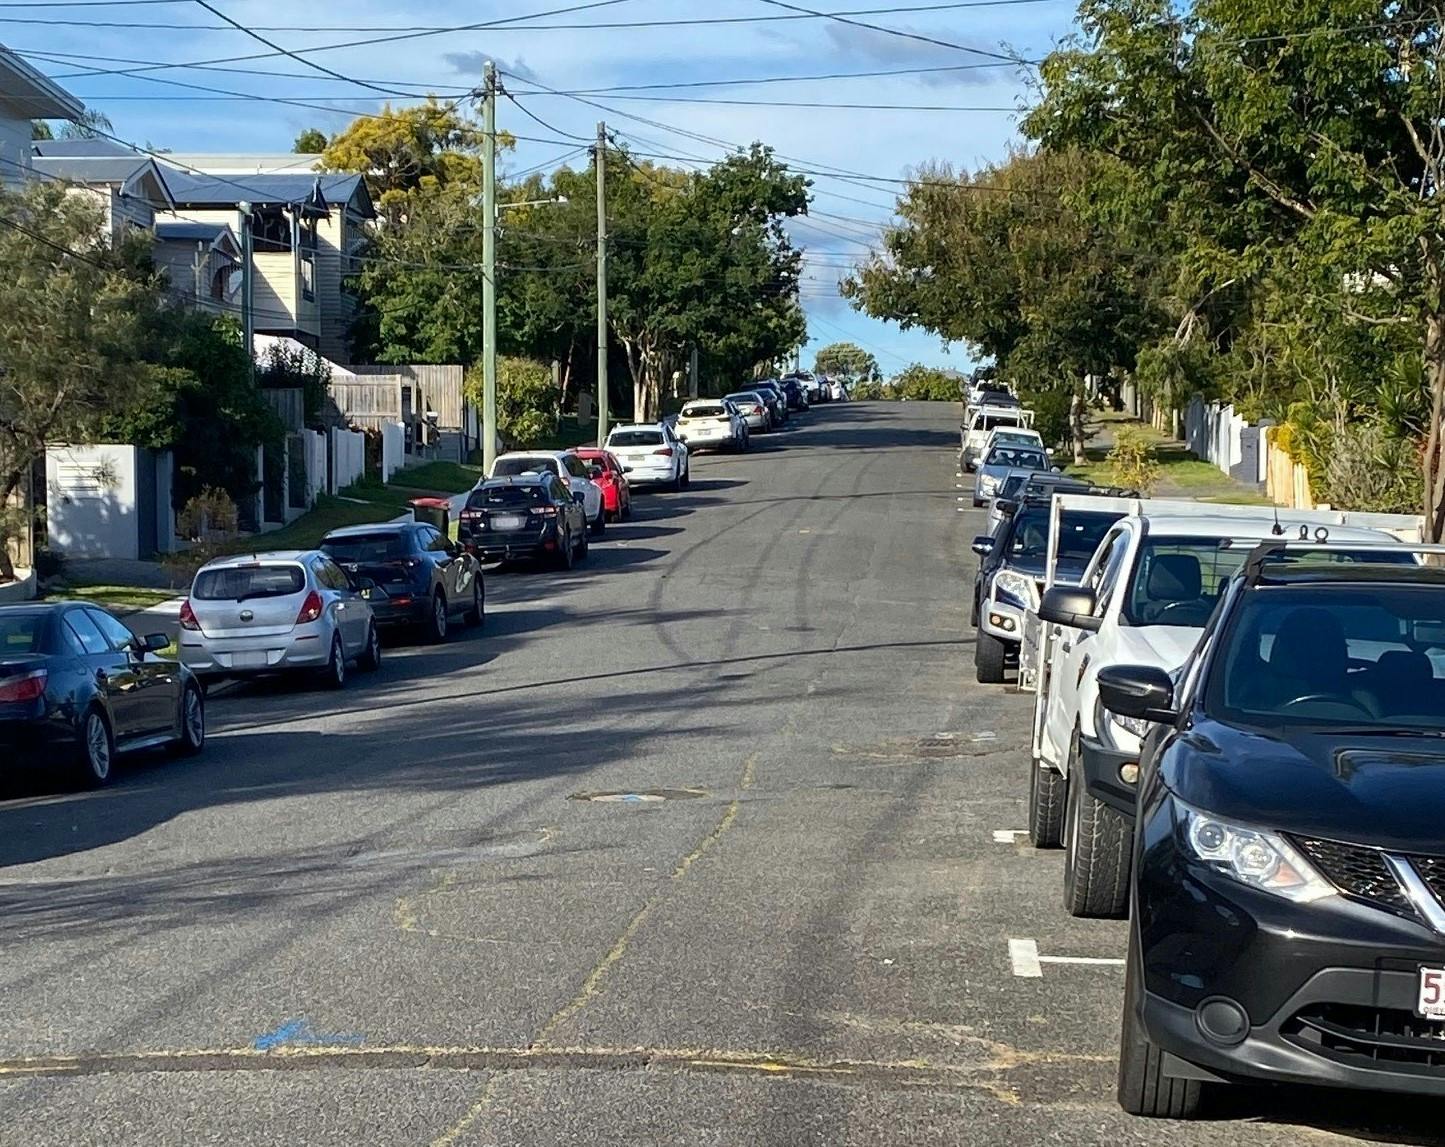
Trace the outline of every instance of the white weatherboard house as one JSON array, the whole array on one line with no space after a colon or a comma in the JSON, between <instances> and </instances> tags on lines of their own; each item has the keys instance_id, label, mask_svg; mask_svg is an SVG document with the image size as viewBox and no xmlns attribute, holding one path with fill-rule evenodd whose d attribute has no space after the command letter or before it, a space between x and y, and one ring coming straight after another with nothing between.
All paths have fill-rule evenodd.
<instances>
[{"instance_id":1,"label":"white weatherboard house","mask_svg":"<svg viewBox=\"0 0 1445 1147\"><path fill-rule=\"evenodd\" d=\"M6 48L0 45L0 185L15 185L31 174L31 141L33 120L75 120L85 111L82 102Z\"/></svg>"}]
</instances>

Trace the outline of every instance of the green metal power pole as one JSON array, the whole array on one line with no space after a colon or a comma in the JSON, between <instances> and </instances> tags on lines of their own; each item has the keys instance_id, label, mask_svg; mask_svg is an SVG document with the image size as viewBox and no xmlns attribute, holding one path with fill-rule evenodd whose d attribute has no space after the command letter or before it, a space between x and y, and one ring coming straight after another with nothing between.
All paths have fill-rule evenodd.
<instances>
[{"instance_id":1,"label":"green metal power pole","mask_svg":"<svg viewBox=\"0 0 1445 1147\"><path fill-rule=\"evenodd\" d=\"M482 411L483 461L486 473L490 474L496 454L497 430L497 357L496 270L497 210L496 189L496 113L497 75L495 65L489 60L484 67L483 130L484 137L483 158L483 396Z\"/></svg>"},{"instance_id":2,"label":"green metal power pole","mask_svg":"<svg viewBox=\"0 0 1445 1147\"><path fill-rule=\"evenodd\" d=\"M600 448L605 443L609 427L608 352L607 287L607 232L605 171L606 135L605 123L600 121L597 125L597 141L595 151L596 200L597 210L597 373L598 423L597 444Z\"/></svg>"}]
</instances>

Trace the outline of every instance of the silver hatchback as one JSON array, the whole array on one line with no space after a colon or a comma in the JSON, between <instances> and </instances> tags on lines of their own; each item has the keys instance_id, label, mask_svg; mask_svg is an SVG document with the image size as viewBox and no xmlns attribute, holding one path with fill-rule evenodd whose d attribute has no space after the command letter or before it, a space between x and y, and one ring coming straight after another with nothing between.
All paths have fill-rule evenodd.
<instances>
[{"instance_id":1,"label":"silver hatchback","mask_svg":"<svg viewBox=\"0 0 1445 1147\"><path fill-rule=\"evenodd\" d=\"M380 645L371 607L362 595L367 579L353 580L322 551L286 551L221 558L206 564L196 573L189 596L180 610L180 660L203 680L298 671L318 672L326 684L337 688L345 683L348 663L354 661L364 670L374 670L380 664Z\"/></svg>"}]
</instances>

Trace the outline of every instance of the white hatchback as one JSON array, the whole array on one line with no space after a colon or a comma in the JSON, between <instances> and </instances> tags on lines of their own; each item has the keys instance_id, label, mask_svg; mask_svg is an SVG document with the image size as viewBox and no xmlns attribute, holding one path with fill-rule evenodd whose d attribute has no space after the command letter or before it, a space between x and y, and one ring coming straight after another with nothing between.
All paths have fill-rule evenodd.
<instances>
[{"instance_id":1,"label":"white hatchback","mask_svg":"<svg viewBox=\"0 0 1445 1147\"><path fill-rule=\"evenodd\" d=\"M604 447L620 460L627 471L628 481L634 488L645 485L662 485L674 491L686 486L690 478L690 457L688 448L665 423L619 425L610 431Z\"/></svg>"}]
</instances>

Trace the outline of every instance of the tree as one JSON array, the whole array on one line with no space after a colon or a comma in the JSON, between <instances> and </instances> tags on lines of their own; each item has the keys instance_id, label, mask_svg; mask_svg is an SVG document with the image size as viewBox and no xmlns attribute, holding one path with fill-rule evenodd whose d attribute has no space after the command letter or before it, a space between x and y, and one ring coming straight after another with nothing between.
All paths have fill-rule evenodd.
<instances>
[{"instance_id":1,"label":"tree","mask_svg":"<svg viewBox=\"0 0 1445 1147\"><path fill-rule=\"evenodd\" d=\"M502 356L498 362L497 397L498 429L506 449L535 447L555 435L558 428L558 396L549 365L538 361L514 356ZM470 401L481 405L483 380L480 368L475 368L466 375L464 389Z\"/></svg>"},{"instance_id":2,"label":"tree","mask_svg":"<svg viewBox=\"0 0 1445 1147\"><path fill-rule=\"evenodd\" d=\"M327 149L329 141L325 133L315 128L307 128L298 134L293 143L292 153L303 154L317 154L322 153Z\"/></svg>"},{"instance_id":3,"label":"tree","mask_svg":"<svg viewBox=\"0 0 1445 1147\"><path fill-rule=\"evenodd\" d=\"M1288 301L1296 316L1321 317L1331 333L1322 341L1292 322L1282 338L1250 310L1239 338L1245 352L1264 345L1270 333L1295 362L1320 361L1323 381L1365 375L1359 348L1407 331L1423 367L1430 408L1420 440L1421 498L1431 540L1445 537L1445 197L1440 193L1445 174L1445 83L1442 8L1433 4L1388 7L1360 0L1288 0L1204 0L1181 15L1165 0L1089 0L1081 7L1082 39L1050 57L1041 70L1041 103L1024 128L1048 148L1078 147L1113 156L1130 170L1136 203L1153 205L1156 227L1179 235L1177 265L1195 271L1208 292L1245 281L1252 307L1272 292Z\"/></svg>"},{"instance_id":4,"label":"tree","mask_svg":"<svg viewBox=\"0 0 1445 1147\"><path fill-rule=\"evenodd\" d=\"M150 289L127 275L118 255L103 239L100 214L87 198L67 195L64 186L39 182L19 193L0 190L0 264L6 271L0 278L0 507L8 507L23 489L33 463L44 455L47 442L91 440L107 414L129 402L135 390L140 312L146 308ZM12 537L23 525L12 512L3 518L5 538ZM13 576L8 547L0 543L0 576Z\"/></svg>"},{"instance_id":5,"label":"tree","mask_svg":"<svg viewBox=\"0 0 1445 1147\"><path fill-rule=\"evenodd\" d=\"M816 355L814 367L815 372L823 374L837 374L863 381L876 381L881 375L876 357L857 345L849 342L837 342L824 347Z\"/></svg>"},{"instance_id":6,"label":"tree","mask_svg":"<svg viewBox=\"0 0 1445 1147\"><path fill-rule=\"evenodd\" d=\"M960 381L961 376L954 372L914 363L903 370L891 383L894 397L916 400L953 401L959 399L961 394Z\"/></svg>"},{"instance_id":7,"label":"tree","mask_svg":"<svg viewBox=\"0 0 1445 1147\"><path fill-rule=\"evenodd\" d=\"M64 140L74 140L102 138L113 131L113 124L106 114L94 108L87 108L82 111L79 116L63 125L60 136Z\"/></svg>"}]
</instances>

